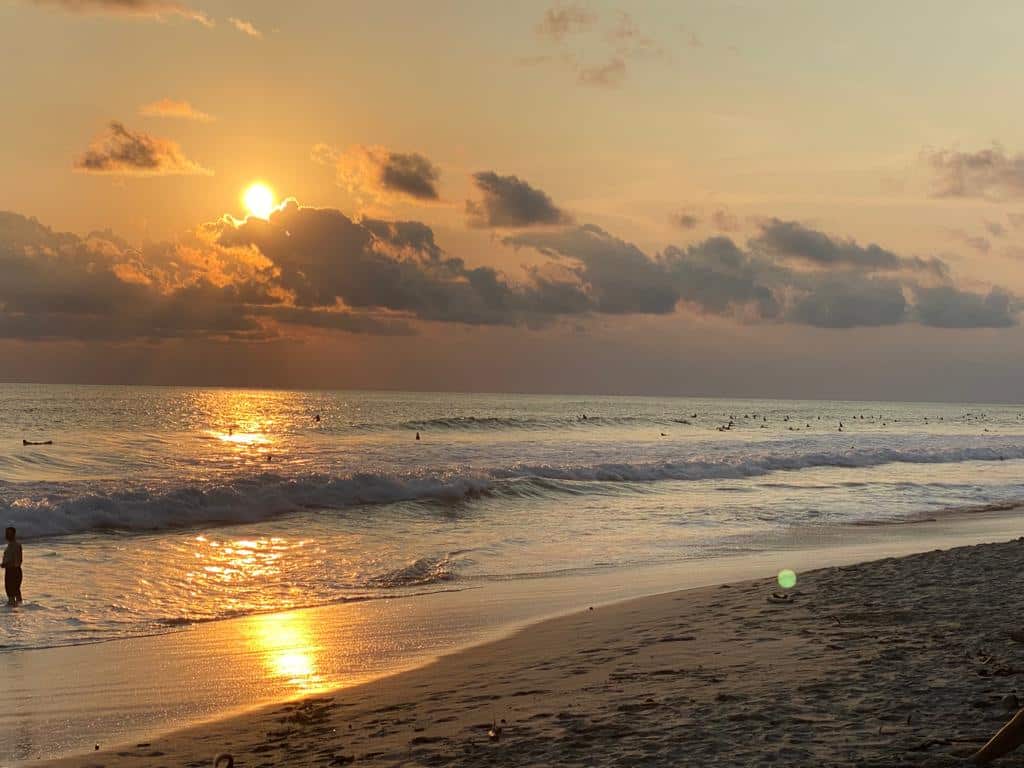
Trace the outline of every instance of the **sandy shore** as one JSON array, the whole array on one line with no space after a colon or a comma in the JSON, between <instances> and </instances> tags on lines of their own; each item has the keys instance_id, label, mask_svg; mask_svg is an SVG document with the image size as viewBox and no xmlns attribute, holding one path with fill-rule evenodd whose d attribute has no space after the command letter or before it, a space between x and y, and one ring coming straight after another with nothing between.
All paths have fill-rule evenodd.
<instances>
[{"instance_id":1,"label":"sandy shore","mask_svg":"<svg viewBox=\"0 0 1024 768\"><path fill-rule=\"evenodd\" d=\"M1024 544L1023 540L932 552L803 574L790 604L772 604L766 599L776 585L766 580L659 595L604 607L534 625L508 638L448 656L426 667L306 701L280 705L183 731L126 749L47 763L54 766L202 766L224 750L243 766L420 765L719 765L853 766L958 765L957 755L978 746L1006 719L1024 672L1024 645L1010 640L1009 633L1024 623ZM1023 754L1000 760L999 765L1024 766ZM502 727L500 738L488 738L492 720Z\"/></svg>"}]
</instances>

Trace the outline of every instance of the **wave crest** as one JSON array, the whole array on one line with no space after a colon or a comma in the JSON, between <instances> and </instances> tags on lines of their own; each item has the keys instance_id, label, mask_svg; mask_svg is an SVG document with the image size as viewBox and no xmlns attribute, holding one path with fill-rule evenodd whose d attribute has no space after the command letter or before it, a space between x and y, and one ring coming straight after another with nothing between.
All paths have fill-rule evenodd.
<instances>
[{"instance_id":1,"label":"wave crest","mask_svg":"<svg viewBox=\"0 0 1024 768\"><path fill-rule=\"evenodd\" d=\"M869 467L896 462L919 463L953 463L967 461L993 461L1024 458L1024 443L926 447L869 447L848 450L828 449L801 452L792 445L766 445L761 453L688 458L678 460L636 464L617 462L584 465L516 464L512 466L405 475L367 472L340 477L319 474L290 478L268 472L222 484L119 488L90 487L83 485L0 483L0 516L29 538L48 537L95 531L146 531L223 524L251 523L306 508L341 510L359 506L402 502L459 503L487 496L530 498L585 492L587 483L639 483L747 478L817 467Z\"/></svg>"}]
</instances>

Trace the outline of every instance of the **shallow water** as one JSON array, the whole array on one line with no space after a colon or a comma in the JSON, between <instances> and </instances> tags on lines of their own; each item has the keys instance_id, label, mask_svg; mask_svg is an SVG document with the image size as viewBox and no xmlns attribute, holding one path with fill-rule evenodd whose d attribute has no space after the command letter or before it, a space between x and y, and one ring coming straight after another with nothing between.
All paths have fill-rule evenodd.
<instances>
[{"instance_id":1,"label":"shallow water","mask_svg":"<svg viewBox=\"0 0 1024 768\"><path fill-rule=\"evenodd\" d=\"M0 622L0 643L7 651L170 631L198 622L305 606L464 589L491 583L704 559L776 548L790 530L858 524L894 524L970 509L1013 505L1024 499L1024 422L1018 407L915 404L233 390L211 389L2 385L0 389L0 514L26 537L26 605L15 622ZM52 446L22 446L22 439L55 441Z\"/></svg>"}]
</instances>

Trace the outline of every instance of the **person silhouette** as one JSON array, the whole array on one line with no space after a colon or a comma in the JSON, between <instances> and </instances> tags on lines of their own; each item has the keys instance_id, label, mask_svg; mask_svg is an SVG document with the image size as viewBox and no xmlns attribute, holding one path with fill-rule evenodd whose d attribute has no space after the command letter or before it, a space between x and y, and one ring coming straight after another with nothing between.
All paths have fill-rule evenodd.
<instances>
[{"instance_id":1,"label":"person silhouette","mask_svg":"<svg viewBox=\"0 0 1024 768\"><path fill-rule=\"evenodd\" d=\"M21 594L23 553L21 543L16 540L16 529L12 526L5 528L5 539L7 543L0 565L4 571L4 577L5 589L9 605L13 606L22 603L23 599Z\"/></svg>"}]
</instances>

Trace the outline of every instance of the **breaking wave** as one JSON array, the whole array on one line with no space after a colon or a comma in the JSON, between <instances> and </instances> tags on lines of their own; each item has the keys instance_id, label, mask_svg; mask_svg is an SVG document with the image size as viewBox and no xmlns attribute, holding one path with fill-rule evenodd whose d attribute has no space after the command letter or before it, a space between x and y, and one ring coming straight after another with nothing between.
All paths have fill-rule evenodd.
<instances>
[{"instance_id":1,"label":"breaking wave","mask_svg":"<svg viewBox=\"0 0 1024 768\"><path fill-rule=\"evenodd\" d=\"M94 531L150 531L208 525L250 523L304 509L340 510L399 502L462 503L485 496L532 497L594 492L600 484L739 479L817 467L863 468L892 463L946 463L1024 459L1024 444L1004 442L998 444L931 447L880 447L802 451L787 447L762 447L760 453L709 458L699 456L649 463L599 463L588 465L558 465L527 463L487 469L412 474L360 473L341 477L319 474L291 478L267 472L223 483L124 487L94 486L81 483L0 483L0 517L28 537L50 537ZM415 583L420 574L444 564L418 562L392 575L393 580Z\"/></svg>"}]
</instances>

